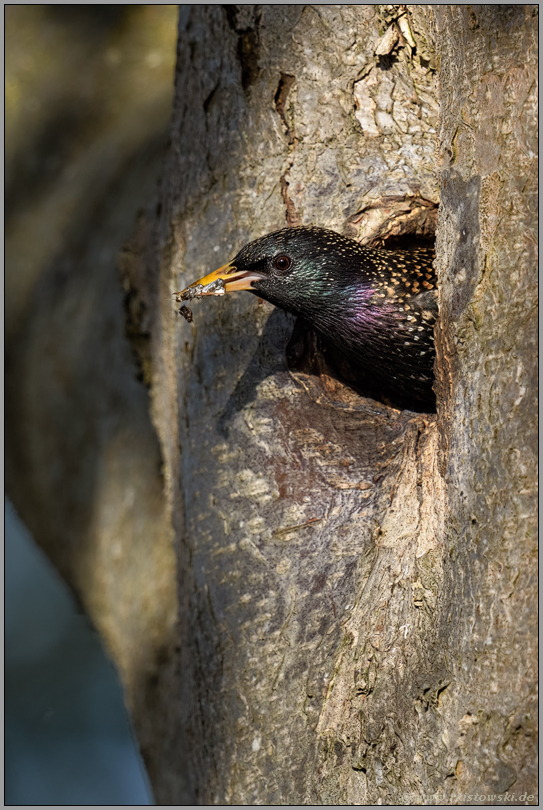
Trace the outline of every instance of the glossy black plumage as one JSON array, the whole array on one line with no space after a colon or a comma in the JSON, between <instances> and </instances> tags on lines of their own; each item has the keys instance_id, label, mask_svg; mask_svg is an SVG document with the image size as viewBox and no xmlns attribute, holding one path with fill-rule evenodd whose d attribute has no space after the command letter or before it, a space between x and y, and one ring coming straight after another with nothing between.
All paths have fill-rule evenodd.
<instances>
[{"instance_id":1,"label":"glossy black plumage","mask_svg":"<svg viewBox=\"0 0 543 810\"><path fill-rule=\"evenodd\" d=\"M433 328L438 313L436 281L432 263L434 256L433 249L419 248L409 252L367 248L344 236L322 228L302 227L284 229L256 240L242 248L230 264L203 280L218 278L228 292L229 279L236 279L235 289L246 289L280 307L304 318L330 343L334 346L388 393L416 402L431 409L435 400L432 388L434 356Z\"/></svg>"}]
</instances>

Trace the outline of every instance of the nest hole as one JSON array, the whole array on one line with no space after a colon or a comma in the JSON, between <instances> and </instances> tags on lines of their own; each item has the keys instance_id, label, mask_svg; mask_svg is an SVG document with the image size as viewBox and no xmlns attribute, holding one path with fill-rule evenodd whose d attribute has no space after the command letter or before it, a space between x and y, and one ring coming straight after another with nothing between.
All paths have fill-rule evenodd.
<instances>
[{"instance_id":1,"label":"nest hole","mask_svg":"<svg viewBox=\"0 0 543 810\"><path fill-rule=\"evenodd\" d=\"M307 391L313 399L347 410L364 410L378 403L387 407L424 413L435 413L435 399L423 403L406 395L401 396L389 389L385 381L378 379L348 359L335 347L328 343L304 319L298 318L286 351L288 367L292 375ZM434 248L437 217L437 207L426 204L419 213L411 211L409 217L385 221L374 238L363 240L369 247L394 251L403 250L408 251L420 248ZM356 239L356 221L352 218L345 229L346 235Z\"/></svg>"}]
</instances>

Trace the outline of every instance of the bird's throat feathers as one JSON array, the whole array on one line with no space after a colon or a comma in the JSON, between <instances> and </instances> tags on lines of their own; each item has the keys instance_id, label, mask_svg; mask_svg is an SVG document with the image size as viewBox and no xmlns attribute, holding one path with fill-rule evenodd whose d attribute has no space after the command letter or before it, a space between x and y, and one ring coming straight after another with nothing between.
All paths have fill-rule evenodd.
<instances>
[{"instance_id":1,"label":"bird's throat feathers","mask_svg":"<svg viewBox=\"0 0 543 810\"><path fill-rule=\"evenodd\" d=\"M394 322L394 313L397 307L393 299L389 298L386 291L369 276L361 272L337 274L325 266L316 269L314 262L312 275L305 276L304 283L292 293L290 300L292 311L318 324L321 329L333 332L337 329L353 328L357 331L378 329Z\"/></svg>"}]
</instances>

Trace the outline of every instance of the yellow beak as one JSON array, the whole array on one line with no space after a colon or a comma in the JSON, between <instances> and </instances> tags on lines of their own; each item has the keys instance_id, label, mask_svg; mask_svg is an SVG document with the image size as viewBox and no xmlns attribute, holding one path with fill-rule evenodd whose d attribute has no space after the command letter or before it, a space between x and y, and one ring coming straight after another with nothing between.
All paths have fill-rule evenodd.
<instances>
[{"instance_id":1,"label":"yellow beak","mask_svg":"<svg viewBox=\"0 0 543 810\"><path fill-rule=\"evenodd\" d=\"M215 271L194 282L182 291L174 293L177 302L183 301L210 295L220 295L241 290L252 290L252 282L264 277L260 274L243 271L239 272L233 264L226 264Z\"/></svg>"}]
</instances>

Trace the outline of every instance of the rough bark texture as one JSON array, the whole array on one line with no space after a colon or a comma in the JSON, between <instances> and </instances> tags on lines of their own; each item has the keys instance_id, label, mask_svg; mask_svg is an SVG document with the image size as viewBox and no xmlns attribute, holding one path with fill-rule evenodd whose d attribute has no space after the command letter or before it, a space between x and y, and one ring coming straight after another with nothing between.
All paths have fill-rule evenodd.
<instances>
[{"instance_id":1,"label":"rough bark texture","mask_svg":"<svg viewBox=\"0 0 543 810\"><path fill-rule=\"evenodd\" d=\"M532 288L533 258L517 266L519 309L482 308L477 337L470 337L464 360L456 342L467 306L480 289L479 267L490 260L477 240L480 219L490 216L494 230L511 183L479 209L482 174L475 148L442 166L444 195L440 241L444 304L442 333L440 435L434 418L364 407L322 378L297 387L284 361L292 319L246 297L206 302L195 309L195 325L172 324L169 293L231 256L246 241L286 223L322 224L368 241L393 233L403 216L422 232L424 204L437 201L434 170L435 114L433 19L429 8L369 7L241 7L226 14L218 7L182 12L172 155L163 194L161 296L155 330L154 414L171 480L174 522L179 548L185 734L191 739L191 774L198 803L263 804L464 803L475 791L534 790L529 747L532 649L525 638L515 641L517 621L529 611L531 591L519 577L533 550L523 524L534 512L514 505L531 495L529 406L533 339L524 338L525 361L509 360L523 394L507 373L484 381L477 374L503 358L490 334L518 336L520 311L529 312L521 292ZM535 30L531 9L475 11L437 11L443 111L439 147L442 154L462 121L482 134L473 136L481 153L496 154L494 97L524 61L521 90L511 89L511 109L501 101L505 164L510 167L534 109L527 101L535 66L525 61ZM498 393L505 422L500 444L487 445L488 410ZM486 294L512 296L506 261L503 282L495 275ZM528 482L520 483L504 460L512 451ZM513 245L520 224L515 218L499 238ZM523 165L517 166L514 184L526 194ZM505 601L520 599L506 624ZM520 209L532 217L529 191ZM515 559L506 560L507 536Z\"/></svg>"},{"instance_id":2,"label":"rough bark texture","mask_svg":"<svg viewBox=\"0 0 543 810\"><path fill-rule=\"evenodd\" d=\"M445 636L450 685L440 701L444 722L443 745L455 761L449 799L458 802L467 795L496 796L507 792L517 798L531 794L530 804L537 801L535 732L536 650L536 547L537 279L537 5L436 6L434 10L440 59L441 118L438 143L442 190L437 247L441 284L441 433L446 449L447 510L445 515L447 563L441 619Z\"/></svg>"},{"instance_id":3,"label":"rough bark texture","mask_svg":"<svg viewBox=\"0 0 543 810\"><path fill-rule=\"evenodd\" d=\"M207 6L181 7L172 140L157 213L150 207L121 263L129 304L129 330L151 389L151 413L161 446L164 480L160 540L167 536L166 513L176 536L179 607L178 632L163 622L154 634L142 622L142 655L126 655L121 597L103 609L104 575L112 576L111 545L104 533L94 555L70 555L68 539L43 541L106 635L121 669L158 804L494 804L508 790L518 802L520 794L534 795L534 541L535 216L534 151L537 18L533 6ZM289 369L286 356L294 319L247 294L197 302L190 326L175 314L171 293L230 258L243 243L286 224L322 224L369 243L432 235L439 192L438 263L441 276L442 315L438 338L438 416L402 412L356 395L318 363ZM143 542L131 567L135 541L129 533L115 573L117 587L136 588L153 541ZM158 574L149 572L144 592L158 606L162 597ZM28 461L41 485L39 504L53 482ZM171 596L172 570L164 563L165 588ZM40 454L44 446L36 428L30 440ZM135 438L142 460L149 451Z\"/></svg>"},{"instance_id":4,"label":"rough bark texture","mask_svg":"<svg viewBox=\"0 0 543 810\"><path fill-rule=\"evenodd\" d=\"M173 145L163 194L161 296L154 335L154 413L171 482L179 558L184 696L180 707L185 732L191 741L190 771L198 804L365 803L387 793L388 751L397 751L396 718L406 718L401 758L412 759L417 719L411 704L434 672L437 638L433 611L420 609L440 586L440 493L444 492L435 461L437 442L435 420L378 408L368 412L314 403L288 372L284 353L293 327L292 318L247 295L197 306L192 327L172 320L171 292L227 258L248 240L289 223L321 224L370 239L387 219L389 198L438 200L432 165L437 113L433 74L401 47L385 66L373 55L388 27L373 7L245 6L227 15L217 6L181 12ZM241 47L250 33L256 71L244 73L253 63ZM384 760L376 779L371 774L376 758ZM356 117L369 97L362 122Z\"/></svg>"}]
</instances>

